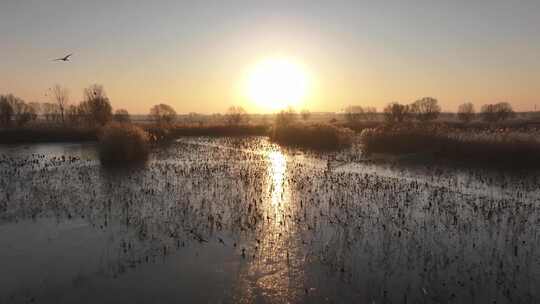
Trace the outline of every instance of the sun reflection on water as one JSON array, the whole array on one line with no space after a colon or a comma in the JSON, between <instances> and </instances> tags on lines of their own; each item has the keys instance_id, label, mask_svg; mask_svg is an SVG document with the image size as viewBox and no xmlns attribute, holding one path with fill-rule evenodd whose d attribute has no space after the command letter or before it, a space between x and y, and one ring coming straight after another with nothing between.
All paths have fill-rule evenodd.
<instances>
[{"instance_id":1,"label":"sun reflection on water","mask_svg":"<svg viewBox=\"0 0 540 304\"><path fill-rule=\"evenodd\" d=\"M286 169L287 164L285 155L279 151L270 151L268 154L269 166L268 171L268 175L270 178L270 199L271 205L275 207L280 205L284 198L284 181Z\"/></svg>"},{"instance_id":2,"label":"sun reflection on water","mask_svg":"<svg viewBox=\"0 0 540 304\"><path fill-rule=\"evenodd\" d=\"M292 195L288 180L289 169L287 155L278 148L272 147L261 153L265 157L266 171L266 176L261 182L265 183L262 204L264 219L257 230L250 247L248 244L249 253L246 257L246 263L241 275L238 286L240 290L234 300L249 303L264 299L270 302L297 302L298 298L302 295L303 287L299 285L304 281L302 268L304 261L300 252L299 242L297 236L296 225L292 219L298 211L296 207L292 202Z\"/></svg>"}]
</instances>

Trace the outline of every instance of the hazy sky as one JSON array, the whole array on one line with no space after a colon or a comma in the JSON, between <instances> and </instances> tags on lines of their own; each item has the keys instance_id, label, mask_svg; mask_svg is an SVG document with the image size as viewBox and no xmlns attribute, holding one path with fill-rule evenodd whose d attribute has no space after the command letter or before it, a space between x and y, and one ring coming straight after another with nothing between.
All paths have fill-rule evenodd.
<instances>
[{"instance_id":1,"label":"hazy sky","mask_svg":"<svg viewBox=\"0 0 540 304\"><path fill-rule=\"evenodd\" d=\"M430 96L438 98L444 110L453 110L463 101L472 101L478 106L486 102L509 101L519 110L531 110L540 99L540 1L536 0L368 1L355 0L347 1L314 0L304 1L196 1L0 0L0 93L13 93L29 101L45 101L46 89L58 82L71 90L71 102L81 101L83 88L94 83L103 84L115 108L126 108L133 113L146 113L151 105L162 102L170 104L179 112L220 113L233 104L240 104L250 111L261 111L242 95L242 82L248 69L263 59L278 56L292 58L307 68L312 84L304 106L314 111L338 111L348 104L373 105L380 109L390 101L411 102L419 97ZM72 63L51 62L51 59L74 52Z\"/></svg>"}]
</instances>

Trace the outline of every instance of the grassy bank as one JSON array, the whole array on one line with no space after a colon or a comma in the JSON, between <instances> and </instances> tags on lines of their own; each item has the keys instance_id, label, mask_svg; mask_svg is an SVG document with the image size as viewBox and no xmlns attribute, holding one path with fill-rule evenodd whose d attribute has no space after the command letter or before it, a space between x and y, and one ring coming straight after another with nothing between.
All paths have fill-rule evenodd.
<instances>
[{"instance_id":1,"label":"grassy bank","mask_svg":"<svg viewBox=\"0 0 540 304\"><path fill-rule=\"evenodd\" d=\"M409 127L383 127L364 130L361 134L361 142L366 153L407 154L415 153L438 159L457 161L479 166L521 168L540 168L540 143L534 132L523 133L505 130L492 130L480 132L475 132L439 127L407 126Z\"/></svg>"}]
</instances>

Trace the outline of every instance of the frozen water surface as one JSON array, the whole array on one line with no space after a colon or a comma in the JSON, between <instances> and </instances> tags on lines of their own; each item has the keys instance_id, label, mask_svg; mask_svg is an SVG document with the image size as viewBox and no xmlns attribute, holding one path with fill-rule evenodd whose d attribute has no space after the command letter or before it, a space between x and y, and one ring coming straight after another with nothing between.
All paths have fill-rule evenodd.
<instances>
[{"instance_id":1,"label":"frozen water surface","mask_svg":"<svg viewBox=\"0 0 540 304\"><path fill-rule=\"evenodd\" d=\"M0 147L0 303L254 303L540 303L540 174L521 175L432 165L398 166L391 163L366 162L357 148L337 153L318 153L281 148L260 137L243 138L183 138L171 145L155 150L146 166L120 170L103 169L97 160L95 144L45 144Z\"/></svg>"}]
</instances>

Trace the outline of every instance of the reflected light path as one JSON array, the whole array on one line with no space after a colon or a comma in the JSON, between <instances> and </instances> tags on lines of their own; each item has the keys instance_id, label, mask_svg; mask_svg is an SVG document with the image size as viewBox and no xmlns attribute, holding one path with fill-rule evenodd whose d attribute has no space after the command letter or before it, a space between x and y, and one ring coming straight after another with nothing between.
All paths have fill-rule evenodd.
<instances>
[{"instance_id":1,"label":"reflected light path","mask_svg":"<svg viewBox=\"0 0 540 304\"><path fill-rule=\"evenodd\" d=\"M283 201L284 195L284 180L287 164L285 155L279 151L272 151L268 153L269 166L268 169L268 175L270 179L270 189L271 199L270 199L272 206L276 207L280 205Z\"/></svg>"},{"instance_id":2,"label":"reflected light path","mask_svg":"<svg viewBox=\"0 0 540 304\"><path fill-rule=\"evenodd\" d=\"M302 297L304 277L303 269L305 260L300 252L300 242L298 238L298 228L292 219L298 211L293 203L291 190L289 186L287 162L287 156L278 148L273 147L261 153L266 156L267 172L266 177L260 182L267 183L263 188L268 190L263 195L262 208L264 212L264 219L256 233L250 249L250 255L246 257L246 263L241 273L238 285L239 289L235 301L242 303L250 303L263 301L274 302L296 302Z\"/></svg>"}]
</instances>

